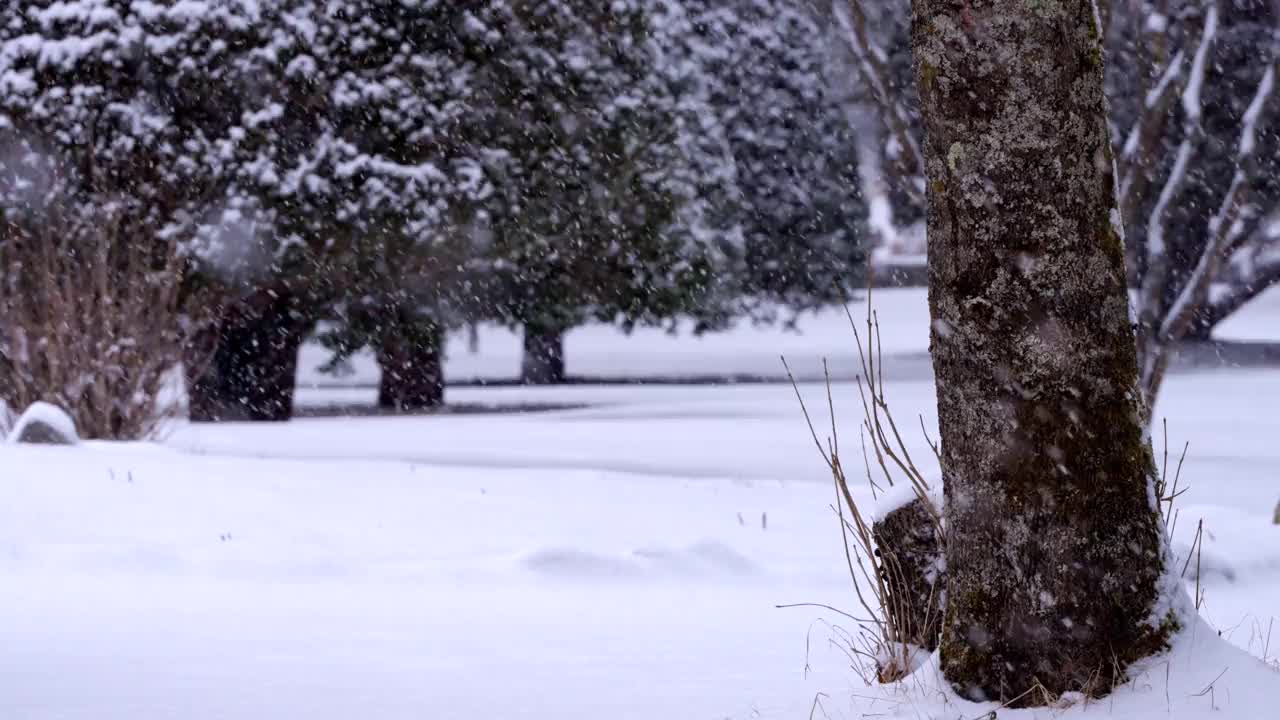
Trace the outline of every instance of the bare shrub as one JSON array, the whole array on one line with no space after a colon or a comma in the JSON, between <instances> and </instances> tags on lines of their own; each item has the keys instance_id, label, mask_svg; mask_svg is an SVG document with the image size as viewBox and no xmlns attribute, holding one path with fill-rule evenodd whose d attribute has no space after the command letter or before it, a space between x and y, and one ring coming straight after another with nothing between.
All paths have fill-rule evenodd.
<instances>
[{"instance_id":1,"label":"bare shrub","mask_svg":"<svg viewBox=\"0 0 1280 720\"><path fill-rule=\"evenodd\" d=\"M832 508L839 520L847 565L861 612L856 614L821 604L855 623L855 629L834 627L835 642L847 652L865 683L894 683L907 677L937 645L943 620L942 592L945 582L945 529L941 488L934 488L912 457L886 397L878 317L872 307L869 287L864 331L846 307L846 313L857 344L861 369L856 381L864 415L860 429L863 472L877 508L865 508L855 500L842 459L833 392L828 372L825 385L830 433L823 442L790 368L786 369L815 445L831 473L836 494ZM1162 466L1155 482L1155 497L1167 537L1171 539L1178 522L1178 501L1187 490L1180 478L1190 444L1185 444L1171 468L1166 421ZM1201 520L1193 544L1178 561L1183 579L1195 572L1194 604L1198 611L1205 596L1199 579L1204 529ZM940 447L930 439L921 416L919 427L940 466ZM1044 705L1062 702L1042 687L1031 689L1045 694Z\"/></svg>"},{"instance_id":2,"label":"bare shrub","mask_svg":"<svg viewBox=\"0 0 1280 720\"><path fill-rule=\"evenodd\" d=\"M823 443L789 367L787 372L818 450L832 475L836 498L832 506L840 526L848 570L863 616L841 613L858 623L857 631L840 633L857 669L867 682L893 683L907 676L936 645L941 626L942 552L944 540L940 499L905 444L886 397L879 325L868 290L865 342L851 313L845 308L859 351L861 372L857 380L864 416L861 428L861 449L865 476L875 499L888 492L910 502L890 502L878 519L855 501L843 463L829 372L825 380L831 433Z\"/></svg>"},{"instance_id":3,"label":"bare shrub","mask_svg":"<svg viewBox=\"0 0 1280 720\"><path fill-rule=\"evenodd\" d=\"M149 437L171 409L163 391L181 357L183 335L181 308L184 262L177 239L160 239L151 233L134 235L123 205L103 198L74 199L51 186L52 196L39 204L5 208L0 224L0 398L17 411L40 399L58 405L70 413L83 437L122 440Z\"/></svg>"}]
</instances>

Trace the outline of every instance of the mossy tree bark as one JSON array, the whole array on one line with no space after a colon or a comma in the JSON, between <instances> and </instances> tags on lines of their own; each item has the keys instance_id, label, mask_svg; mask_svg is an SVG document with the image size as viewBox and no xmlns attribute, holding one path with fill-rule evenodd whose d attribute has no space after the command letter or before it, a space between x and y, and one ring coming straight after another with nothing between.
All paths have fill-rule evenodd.
<instances>
[{"instance_id":1,"label":"mossy tree bark","mask_svg":"<svg viewBox=\"0 0 1280 720\"><path fill-rule=\"evenodd\" d=\"M946 500L947 603L941 648L943 673L965 697L1035 704L1066 690L1102 694L1122 680L1128 663L1161 648L1172 625L1155 615L1164 561L1158 518L1150 494L1154 467L1143 428L1134 339L1129 320L1112 160L1105 119L1102 42L1092 0L913 0L913 53L926 136L930 306Z\"/></svg>"}]
</instances>

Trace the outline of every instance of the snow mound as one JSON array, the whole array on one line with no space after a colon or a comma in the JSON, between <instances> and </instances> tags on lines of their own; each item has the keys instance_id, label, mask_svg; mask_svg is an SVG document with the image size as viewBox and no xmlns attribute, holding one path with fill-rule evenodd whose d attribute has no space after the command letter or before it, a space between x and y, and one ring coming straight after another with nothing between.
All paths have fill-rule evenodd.
<instances>
[{"instance_id":1,"label":"snow mound","mask_svg":"<svg viewBox=\"0 0 1280 720\"><path fill-rule=\"evenodd\" d=\"M1217 632L1199 617L1175 636L1170 651L1142 661L1131 668L1129 681L1101 700L1090 700L1078 693L1067 693L1052 707L1010 709L993 702L977 703L959 697L941 675L937 651L901 682L874 687L858 703L885 718L953 717L1011 720L1037 720L1103 717L1133 720L1223 718L1271 718L1280 699L1280 671L1221 638Z\"/></svg>"},{"instance_id":2,"label":"snow mound","mask_svg":"<svg viewBox=\"0 0 1280 720\"><path fill-rule=\"evenodd\" d=\"M871 509L870 516L871 523L884 519L891 513L908 505L916 500L918 496L914 486L908 482L903 481L896 484L885 492L880 493ZM926 478L930 486L928 497L936 507L941 508L944 503L941 478L935 477Z\"/></svg>"},{"instance_id":3,"label":"snow mound","mask_svg":"<svg viewBox=\"0 0 1280 720\"><path fill-rule=\"evenodd\" d=\"M540 550L529 554L522 559L521 564L527 569L541 575L579 579L636 579L654 577L713 578L749 576L758 572L755 563L722 543L711 541L703 541L685 548L676 549L659 547L637 549L628 554L605 554L576 549L558 548Z\"/></svg>"},{"instance_id":4,"label":"snow mound","mask_svg":"<svg viewBox=\"0 0 1280 720\"><path fill-rule=\"evenodd\" d=\"M598 579L635 577L641 574L639 565L627 557L612 556L575 549L560 548L535 551L522 560L524 567L539 574Z\"/></svg>"},{"instance_id":5,"label":"snow mound","mask_svg":"<svg viewBox=\"0 0 1280 720\"><path fill-rule=\"evenodd\" d=\"M54 445L74 445L80 443L73 418L61 408L45 402L35 402L19 417L9 435L9 442Z\"/></svg>"}]
</instances>

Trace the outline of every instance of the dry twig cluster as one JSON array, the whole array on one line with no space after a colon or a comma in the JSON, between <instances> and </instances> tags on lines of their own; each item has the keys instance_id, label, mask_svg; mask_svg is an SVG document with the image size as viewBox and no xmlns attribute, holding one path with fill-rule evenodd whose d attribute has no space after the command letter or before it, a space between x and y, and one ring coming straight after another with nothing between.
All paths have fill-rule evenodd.
<instances>
[{"instance_id":1,"label":"dry twig cluster","mask_svg":"<svg viewBox=\"0 0 1280 720\"><path fill-rule=\"evenodd\" d=\"M940 625L941 557L943 530L941 509L933 487L914 461L890 409L885 393L882 348L878 318L871 308L869 290L865 339L851 313L845 309L858 346L861 371L857 383L864 413L860 434L864 471L875 501L896 488L908 488L914 499L879 518L870 516L853 497L842 459L830 375L824 363L830 435L823 443L789 367L787 371L817 449L832 474L836 498L832 507L838 517L848 569L863 616L841 613L858 624L857 631L841 630L841 636L855 668L867 682L894 682L908 675L935 646ZM936 455L937 445L929 441Z\"/></svg>"}]
</instances>

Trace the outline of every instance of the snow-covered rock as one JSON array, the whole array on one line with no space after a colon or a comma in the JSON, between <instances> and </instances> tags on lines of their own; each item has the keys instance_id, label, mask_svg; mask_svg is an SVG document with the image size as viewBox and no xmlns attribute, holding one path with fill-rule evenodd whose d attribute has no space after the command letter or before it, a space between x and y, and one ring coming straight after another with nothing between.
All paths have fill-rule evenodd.
<instances>
[{"instance_id":1,"label":"snow-covered rock","mask_svg":"<svg viewBox=\"0 0 1280 720\"><path fill-rule=\"evenodd\" d=\"M9 442L14 443L57 445L74 445L79 443L79 438L74 421L68 413L59 407L43 402L34 402L18 419L8 437Z\"/></svg>"}]
</instances>

